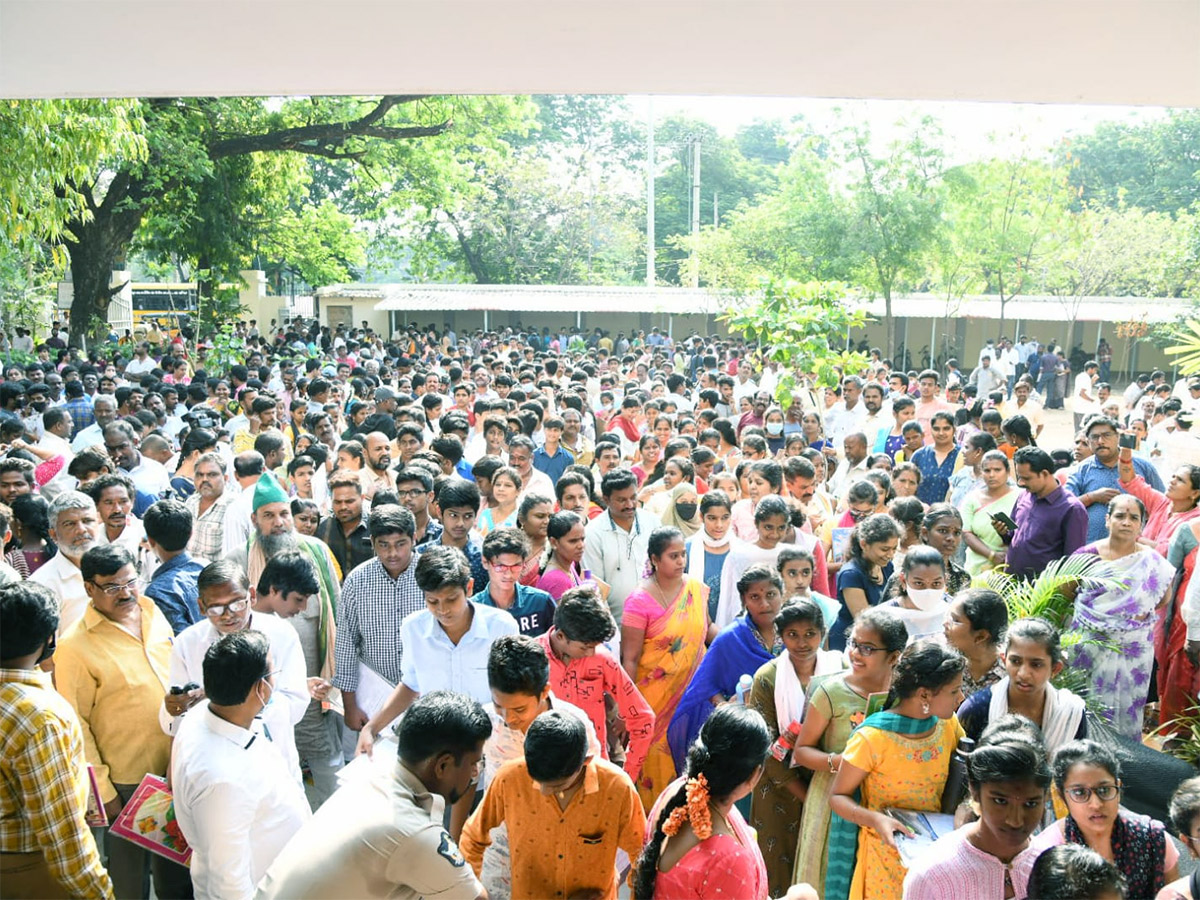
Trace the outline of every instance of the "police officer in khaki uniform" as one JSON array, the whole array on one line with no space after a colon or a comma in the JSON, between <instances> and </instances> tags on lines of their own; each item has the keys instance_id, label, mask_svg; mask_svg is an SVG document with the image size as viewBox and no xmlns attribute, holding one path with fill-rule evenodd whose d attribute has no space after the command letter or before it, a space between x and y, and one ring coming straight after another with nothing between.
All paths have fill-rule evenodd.
<instances>
[{"instance_id":1,"label":"police officer in khaki uniform","mask_svg":"<svg viewBox=\"0 0 1200 900\"><path fill-rule=\"evenodd\" d=\"M487 895L442 824L446 807L468 791L481 769L484 741L491 735L491 721L479 703L462 694L440 691L421 696L405 713L398 730L398 758L392 767L377 759L373 761L374 774L349 781L330 798L286 845L257 887L257 900L339 900L353 898L417 898L436 895L441 900L476 900Z\"/></svg>"}]
</instances>

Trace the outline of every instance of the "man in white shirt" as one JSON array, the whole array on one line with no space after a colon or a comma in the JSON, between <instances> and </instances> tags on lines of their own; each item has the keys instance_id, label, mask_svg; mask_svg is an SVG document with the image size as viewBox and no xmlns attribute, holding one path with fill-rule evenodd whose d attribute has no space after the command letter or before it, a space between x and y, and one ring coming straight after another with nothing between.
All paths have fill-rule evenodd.
<instances>
[{"instance_id":1,"label":"man in white shirt","mask_svg":"<svg viewBox=\"0 0 1200 900\"><path fill-rule=\"evenodd\" d=\"M639 586L648 557L649 536L661 523L655 515L637 507L637 479L629 469L617 468L606 473L601 481L601 491L608 510L587 523L583 567L591 570L611 588L606 601L618 622L621 618L626 598Z\"/></svg>"},{"instance_id":2,"label":"man in white shirt","mask_svg":"<svg viewBox=\"0 0 1200 900\"><path fill-rule=\"evenodd\" d=\"M51 589L60 600L60 620L58 634L62 634L73 624L82 617L88 606L89 600L80 569L80 561L86 552L99 544L102 525L93 502L86 494L71 490L62 492L50 504L48 514L50 536L58 548L58 553L30 576L30 580L40 583Z\"/></svg>"},{"instance_id":3,"label":"man in white shirt","mask_svg":"<svg viewBox=\"0 0 1200 900\"><path fill-rule=\"evenodd\" d=\"M1094 392L1093 385L1098 376L1099 364L1092 359L1085 363L1083 372L1076 376L1073 397L1074 425L1076 431L1080 430L1084 418L1099 411Z\"/></svg>"},{"instance_id":4,"label":"man in white shirt","mask_svg":"<svg viewBox=\"0 0 1200 900\"><path fill-rule=\"evenodd\" d=\"M140 375L151 373L158 363L149 355L149 343L141 342L136 346L134 358L128 362L125 368L125 378L131 382L135 382Z\"/></svg>"},{"instance_id":5,"label":"man in white shirt","mask_svg":"<svg viewBox=\"0 0 1200 900\"><path fill-rule=\"evenodd\" d=\"M93 411L96 421L91 425L79 431L71 443L71 449L77 453L85 448L104 443L103 433L105 428L116 420L117 408L115 397L108 395L102 395L98 394L93 401Z\"/></svg>"},{"instance_id":6,"label":"man in white shirt","mask_svg":"<svg viewBox=\"0 0 1200 900\"><path fill-rule=\"evenodd\" d=\"M114 421L104 429L104 443L113 462L128 475L138 489L157 498L168 494L172 491L170 475L163 464L145 456L138 450L139 441L132 427L124 421Z\"/></svg>"},{"instance_id":7,"label":"man in white shirt","mask_svg":"<svg viewBox=\"0 0 1200 900\"><path fill-rule=\"evenodd\" d=\"M74 457L69 440L73 425L70 413L64 407L51 407L41 414L42 424L42 434L38 441L39 446L64 457L64 471Z\"/></svg>"},{"instance_id":8,"label":"man in white shirt","mask_svg":"<svg viewBox=\"0 0 1200 900\"><path fill-rule=\"evenodd\" d=\"M748 358L741 358L738 363L737 376L733 391L734 404L743 397L753 397L759 389L757 383L751 378L752 372L752 364Z\"/></svg>"},{"instance_id":9,"label":"man in white shirt","mask_svg":"<svg viewBox=\"0 0 1200 900\"><path fill-rule=\"evenodd\" d=\"M278 679L268 637L257 631L240 631L222 636L204 653L202 668L206 700L182 720L174 741L171 769L174 806L178 824L193 851L190 872L197 900L249 900L274 859L312 815L300 785L279 764L273 733L261 715L272 702Z\"/></svg>"},{"instance_id":10,"label":"man in white shirt","mask_svg":"<svg viewBox=\"0 0 1200 900\"><path fill-rule=\"evenodd\" d=\"M890 403L885 404L885 392L882 385L872 382L865 385L862 390L861 400L867 414L859 424L859 429L866 435L868 449L876 448L881 430L890 430L893 421L890 407Z\"/></svg>"},{"instance_id":11,"label":"man in white shirt","mask_svg":"<svg viewBox=\"0 0 1200 900\"><path fill-rule=\"evenodd\" d=\"M979 399L985 399L994 391L1003 389L1006 385L1006 381L1000 370L993 365L993 356L985 352L981 357L980 364L970 376L970 382L976 385Z\"/></svg>"},{"instance_id":12,"label":"man in white shirt","mask_svg":"<svg viewBox=\"0 0 1200 900\"><path fill-rule=\"evenodd\" d=\"M265 462L262 455L256 451L251 450L237 455L234 460L233 471L236 487L229 487L225 489L238 491L236 498L226 507L222 533L222 550L225 555L244 552L253 528L251 517L253 510L253 495L258 482L265 470Z\"/></svg>"},{"instance_id":13,"label":"man in white shirt","mask_svg":"<svg viewBox=\"0 0 1200 900\"><path fill-rule=\"evenodd\" d=\"M862 430L862 424L869 414L866 405L860 401L864 383L858 376L851 375L842 380L842 400L834 404L825 414L824 420L826 437L835 447L840 446L848 434Z\"/></svg>"},{"instance_id":14,"label":"man in white shirt","mask_svg":"<svg viewBox=\"0 0 1200 900\"><path fill-rule=\"evenodd\" d=\"M172 688L203 683L203 661L207 650L223 636L251 630L261 632L268 637L274 662L276 698L261 715L286 768L298 785L303 783L293 730L310 703L304 655L296 631L282 619L252 609L252 594L246 574L238 564L229 560L220 560L207 566L197 580L199 608L205 619L188 627L176 636L171 652L170 681ZM185 713L206 697L202 688L179 693L167 693L159 712L159 723L165 733L172 735L177 733ZM296 553L287 556L295 566L308 563Z\"/></svg>"}]
</instances>

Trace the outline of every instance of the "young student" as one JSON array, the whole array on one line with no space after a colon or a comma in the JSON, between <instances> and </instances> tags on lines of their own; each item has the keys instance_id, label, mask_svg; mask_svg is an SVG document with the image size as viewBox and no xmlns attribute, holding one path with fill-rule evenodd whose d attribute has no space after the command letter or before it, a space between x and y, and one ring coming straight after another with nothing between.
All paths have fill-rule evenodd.
<instances>
[{"instance_id":1,"label":"young student","mask_svg":"<svg viewBox=\"0 0 1200 900\"><path fill-rule=\"evenodd\" d=\"M709 588L708 609L710 621L715 621L720 598L721 578L723 568L731 548L731 538L730 534L732 501L723 490L711 488L699 502L702 529L686 541L688 576L701 581Z\"/></svg>"},{"instance_id":2,"label":"young student","mask_svg":"<svg viewBox=\"0 0 1200 900\"><path fill-rule=\"evenodd\" d=\"M909 549L904 556L898 581L901 593L881 605L893 611L905 624L908 631L910 644L920 639L944 636L944 621L950 605L946 593L946 571L944 559L939 551L926 545L916 545Z\"/></svg>"},{"instance_id":3,"label":"young student","mask_svg":"<svg viewBox=\"0 0 1200 900\"><path fill-rule=\"evenodd\" d=\"M610 610L594 587L580 586L567 591L559 598L552 629L537 639L546 651L550 662L550 684L556 695L584 710L592 723L606 759L615 754L609 744L605 693L612 697L628 732L629 744L625 750L624 767L633 782L637 781L654 733L654 713L616 658L602 645L614 637L617 627Z\"/></svg>"},{"instance_id":4,"label":"young student","mask_svg":"<svg viewBox=\"0 0 1200 900\"><path fill-rule=\"evenodd\" d=\"M433 479L429 472L418 466L407 466L396 475L396 493L401 502L414 516L416 527L413 541L415 547L438 541L442 536L442 524L430 516L429 508L433 498Z\"/></svg>"},{"instance_id":5,"label":"young student","mask_svg":"<svg viewBox=\"0 0 1200 900\"><path fill-rule=\"evenodd\" d=\"M583 710L553 695L549 685L550 666L546 650L533 637L518 635L498 638L491 647L488 662L488 680L493 702L484 706L492 721L492 732L484 747L485 768L480 783L481 789L490 784L503 764L523 758L526 731L537 716L553 709L574 716L584 723L588 737L589 752L598 757L602 753L592 724ZM506 826L500 826L491 833L491 844L484 850L480 879L487 889L489 900L508 900L512 894L509 850Z\"/></svg>"},{"instance_id":6,"label":"young student","mask_svg":"<svg viewBox=\"0 0 1200 900\"><path fill-rule=\"evenodd\" d=\"M484 565L480 538L472 531L481 503L481 496L477 484L457 477L447 477L436 490L438 517L441 527L441 534L437 540L418 545L415 552L420 555L433 546L453 547L461 551L467 559L475 590L480 591L488 588L489 572Z\"/></svg>"},{"instance_id":7,"label":"young student","mask_svg":"<svg viewBox=\"0 0 1200 900\"><path fill-rule=\"evenodd\" d=\"M784 543L784 537L792 523L792 510L781 496L770 495L762 498L754 512L757 538L754 543L738 543L733 546L726 559L722 572L721 588L717 616L714 622L720 630L734 621L740 611L740 597L737 586L742 575L751 565L764 564L775 570L779 553L791 545Z\"/></svg>"},{"instance_id":8,"label":"young student","mask_svg":"<svg viewBox=\"0 0 1200 900\"><path fill-rule=\"evenodd\" d=\"M521 634L536 637L546 632L551 627L555 606L550 594L535 587L520 584L518 579L525 560L530 552L530 540L521 528L503 527L490 532L483 540L482 553L489 580L487 586L471 598L473 602L507 611L517 622Z\"/></svg>"},{"instance_id":9,"label":"young student","mask_svg":"<svg viewBox=\"0 0 1200 900\"><path fill-rule=\"evenodd\" d=\"M186 549L192 533L193 515L183 503L173 500L159 500L147 510L143 522L148 543L160 562L143 593L152 599L167 619L176 635L201 619L198 603L197 579L205 564L191 558Z\"/></svg>"},{"instance_id":10,"label":"young student","mask_svg":"<svg viewBox=\"0 0 1200 900\"><path fill-rule=\"evenodd\" d=\"M461 850L477 876L482 874L484 849L490 844L492 830L504 823L512 853L512 895L516 897L617 897L618 886L616 864L619 849L634 859L640 853L647 820L634 786L617 766L592 754L585 724L576 717L557 709L537 716L528 727L525 740L526 757L509 762L498 771L481 804L462 831Z\"/></svg>"},{"instance_id":11,"label":"young student","mask_svg":"<svg viewBox=\"0 0 1200 900\"><path fill-rule=\"evenodd\" d=\"M816 560L810 551L794 546L787 546L778 554L777 567L784 584L783 594L785 605L797 598L812 600L821 610L826 623L836 620L840 607L836 600L811 589Z\"/></svg>"},{"instance_id":12,"label":"young student","mask_svg":"<svg viewBox=\"0 0 1200 900\"><path fill-rule=\"evenodd\" d=\"M1200 857L1200 777L1187 779L1178 786L1170 802L1169 816L1177 834L1193 858ZM1190 875L1167 884L1159 893L1156 900L1200 900L1200 868L1195 868Z\"/></svg>"},{"instance_id":13,"label":"young student","mask_svg":"<svg viewBox=\"0 0 1200 900\"><path fill-rule=\"evenodd\" d=\"M430 545L418 557L414 577L426 600L426 608L409 614L401 625L403 653L401 681L380 710L360 731L357 753L370 753L378 733L409 707L418 696L437 690L448 690L463 693L482 703L490 701L490 692L486 679L487 662L492 642L500 636L519 632L515 619L505 611L473 602L469 599L472 580L466 557L455 547Z\"/></svg>"}]
</instances>

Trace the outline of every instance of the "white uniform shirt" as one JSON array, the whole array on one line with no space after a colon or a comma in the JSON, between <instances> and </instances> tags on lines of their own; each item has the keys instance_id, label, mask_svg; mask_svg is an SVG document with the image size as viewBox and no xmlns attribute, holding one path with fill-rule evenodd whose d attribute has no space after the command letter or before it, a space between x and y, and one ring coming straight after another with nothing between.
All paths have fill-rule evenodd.
<instances>
[{"instance_id":1,"label":"white uniform shirt","mask_svg":"<svg viewBox=\"0 0 1200 900\"><path fill-rule=\"evenodd\" d=\"M170 474L163 464L142 455L139 464L126 473L140 491L150 494L157 498L171 491Z\"/></svg>"},{"instance_id":2,"label":"white uniform shirt","mask_svg":"<svg viewBox=\"0 0 1200 900\"><path fill-rule=\"evenodd\" d=\"M46 586L60 599L60 620L57 635L62 636L70 626L83 617L89 602L80 569L60 551L51 559L31 574L30 580Z\"/></svg>"},{"instance_id":3,"label":"white uniform shirt","mask_svg":"<svg viewBox=\"0 0 1200 900\"><path fill-rule=\"evenodd\" d=\"M401 669L401 681L418 695L440 690L450 690L468 695L482 704L490 702L491 696L487 675L488 656L493 641L500 636L519 633L517 621L507 611L472 603L474 612L470 628L454 645L434 616L427 610L420 610L406 616L401 627L401 639L404 650Z\"/></svg>"},{"instance_id":4,"label":"white uniform shirt","mask_svg":"<svg viewBox=\"0 0 1200 900\"><path fill-rule=\"evenodd\" d=\"M275 698L263 711L262 718L270 732L274 748L284 759L287 770L298 785L302 779L293 730L309 705L305 659L296 631L285 621L269 614L254 611L247 628L264 633L270 643L273 668L279 672L275 677ZM176 636L172 647L169 674L171 686L181 686L191 682L203 685L203 658L209 647L219 639L220 633L209 621L205 620L193 624ZM194 707L183 716L173 718L167 714L164 701L159 710L159 723L165 733L172 735L177 733L183 721L201 706Z\"/></svg>"},{"instance_id":5,"label":"white uniform shirt","mask_svg":"<svg viewBox=\"0 0 1200 900\"><path fill-rule=\"evenodd\" d=\"M190 872L197 900L241 900L254 896L255 887L275 858L312 815L302 788L278 763L278 757L260 719L248 731L213 714L206 699L191 710L181 724L173 746L171 772L174 807L178 823L193 851Z\"/></svg>"}]
</instances>

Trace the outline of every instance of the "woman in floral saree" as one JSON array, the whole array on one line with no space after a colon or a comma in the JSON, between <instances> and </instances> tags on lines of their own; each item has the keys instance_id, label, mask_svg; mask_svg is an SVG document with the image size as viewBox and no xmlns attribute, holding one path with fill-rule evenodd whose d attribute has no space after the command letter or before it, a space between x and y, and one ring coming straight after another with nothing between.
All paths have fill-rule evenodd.
<instances>
[{"instance_id":1,"label":"woman in floral saree","mask_svg":"<svg viewBox=\"0 0 1200 900\"><path fill-rule=\"evenodd\" d=\"M675 779L677 773L667 740L667 728L683 694L703 658L711 627L707 610L708 589L702 582L686 575L686 549L683 533L675 527L661 527L653 530L648 543L649 573L640 587L626 599L622 621L622 664L656 715L654 737L636 786L645 808L649 809L663 789Z\"/></svg>"}]
</instances>

